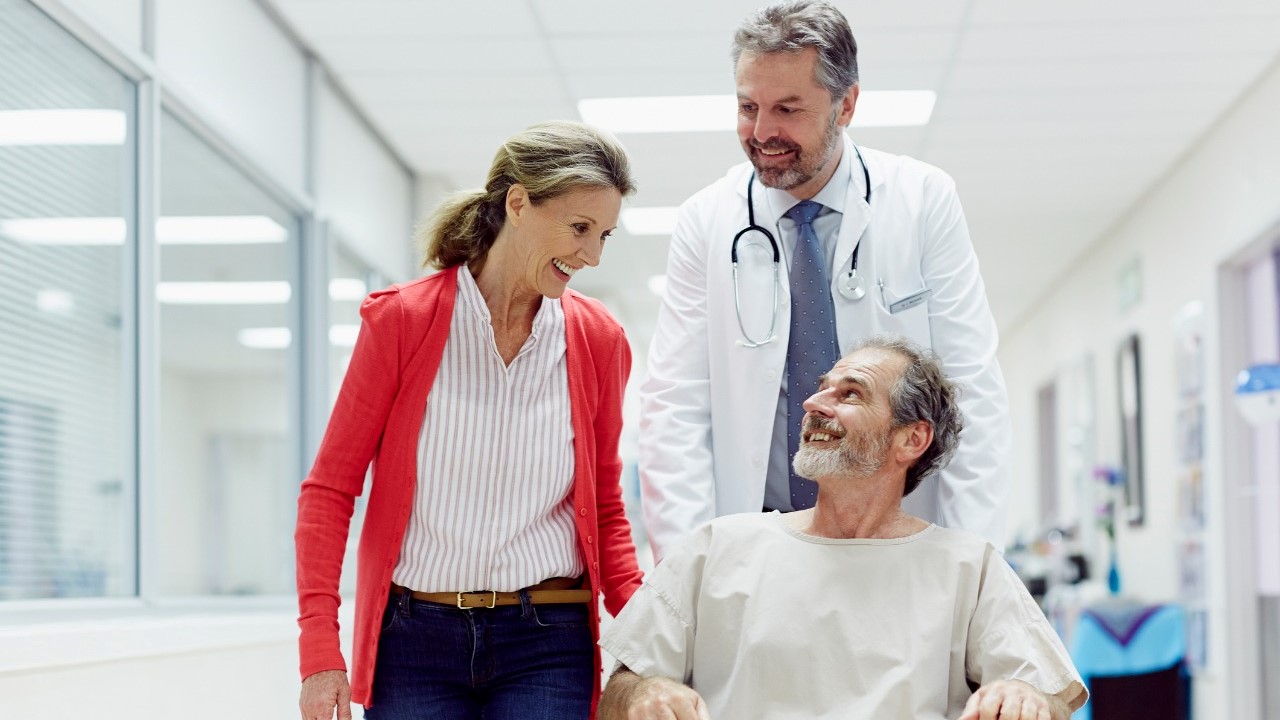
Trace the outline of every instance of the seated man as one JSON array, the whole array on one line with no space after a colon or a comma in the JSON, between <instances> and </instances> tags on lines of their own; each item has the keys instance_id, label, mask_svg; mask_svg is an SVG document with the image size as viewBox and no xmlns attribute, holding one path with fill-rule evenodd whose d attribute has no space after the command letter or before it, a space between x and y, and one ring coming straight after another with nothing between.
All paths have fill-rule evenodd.
<instances>
[{"instance_id":1,"label":"seated man","mask_svg":"<svg viewBox=\"0 0 1280 720\"><path fill-rule=\"evenodd\" d=\"M817 506L803 512L723 516L696 530L653 571L600 641L622 664L607 684L600 708L601 720L656 718L704 720L831 718L866 720L982 719L1065 720L1088 696L1061 642L1001 554L976 534L936 526L902 512L901 499L950 458L963 426L952 385L935 357L895 337L871 337L837 363L806 402L802 446L792 461L798 473L819 483Z\"/></svg>"}]
</instances>

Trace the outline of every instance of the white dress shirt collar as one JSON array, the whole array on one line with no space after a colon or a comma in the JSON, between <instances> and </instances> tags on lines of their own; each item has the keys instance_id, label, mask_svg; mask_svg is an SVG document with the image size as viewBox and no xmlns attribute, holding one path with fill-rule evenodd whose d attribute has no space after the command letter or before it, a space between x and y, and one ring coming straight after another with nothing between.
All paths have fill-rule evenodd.
<instances>
[{"instance_id":1,"label":"white dress shirt collar","mask_svg":"<svg viewBox=\"0 0 1280 720\"><path fill-rule=\"evenodd\" d=\"M824 206L827 210L843 213L852 178L851 167L851 153L847 143L841 137L837 147L842 156L832 176L819 192L811 200ZM788 210L800 201L787 191L773 188L766 188L766 194L770 208L779 210L776 220L782 218Z\"/></svg>"}]
</instances>

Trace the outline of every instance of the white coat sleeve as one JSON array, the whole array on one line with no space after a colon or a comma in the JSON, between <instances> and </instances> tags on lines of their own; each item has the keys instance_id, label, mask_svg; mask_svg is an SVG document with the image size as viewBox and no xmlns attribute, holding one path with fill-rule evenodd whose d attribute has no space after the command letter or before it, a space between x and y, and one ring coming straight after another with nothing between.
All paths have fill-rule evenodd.
<instances>
[{"instance_id":1,"label":"white coat sleeve","mask_svg":"<svg viewBox=\"0 0 1280 720\"><path fill-rule=\"evenodd\" d=\"M963 386L959 404L966 424L955 457L939 476L937 519L942 526L969 530L989 540L996 548L1003 548L1011 478L1011 428L1006 387L997 359L998 335L953 179L939 171L928 175L924 180L926 203L921 216L922 272L926 287L931 289L929 320L933 348L941 358L948 376Z\"/></svg>"},{"instance_id":2,"label":"white coat sleeve","mask_svg":"<svg viewBox=\"0 0 1280 720\"><path fill-rule=\"evenodd\" d=\"M715 487L711 437L711 397L708 346L707 278L708 218L698 218L696 197L681 206L670 244L665 295L649 350L647 376L640 389L640 418L638 440L638 466L645 528L656 561L687 532L715 516Z\"/></svg>"}]
</instances>

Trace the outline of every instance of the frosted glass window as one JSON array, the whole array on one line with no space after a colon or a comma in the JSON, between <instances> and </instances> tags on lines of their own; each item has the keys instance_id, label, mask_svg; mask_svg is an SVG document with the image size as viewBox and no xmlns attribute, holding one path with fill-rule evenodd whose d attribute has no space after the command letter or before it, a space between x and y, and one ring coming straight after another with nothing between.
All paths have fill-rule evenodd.
<instances>
[{"instance_id":1,"label":"frosted glass window","mask_svg":"<svg viewBox=\"0 0 1280 720\"><path fill-rule=\"evenodd\" d=\"M296 382L297 291L292 284L299 224L294 216L171 114L164 113L161 122L161 210L156 229L159 246L160 362L159 475L157 509L159 577L154 580L164 595L249 595L289 593L293 587L292 531L299 470L293 455L297 437Z\"/></svg>"},{"instance_id":2,"label":"frosted glass window","mask_svg":"<svg viewBox=\"0 0 1280 720\"><path fill-rule=\"evenodd\" d=\"M132 293L123 283L134 240L134 86L25 0L0 0L0 600L119 596L136 594L136 485L129 460L136 443L127 316L133 306Z\"/></svg>"}]
</instances>

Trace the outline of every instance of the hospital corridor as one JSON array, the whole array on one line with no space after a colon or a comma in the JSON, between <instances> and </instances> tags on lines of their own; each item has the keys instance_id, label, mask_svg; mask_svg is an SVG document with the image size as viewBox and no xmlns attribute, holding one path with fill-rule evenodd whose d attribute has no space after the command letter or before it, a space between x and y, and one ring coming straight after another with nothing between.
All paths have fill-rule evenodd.
<instances>
[{"instance_id":1,"label":"hospital corridor","mask_svg":"<svg viewBox=\"0 0 1280 720\"><path fill-rule=\"evenodd\" d=\"M0 719L574 719L1280 720L1280 3L1275 0L699 0L0 0Z\"/></svg>"}]
</instances>

